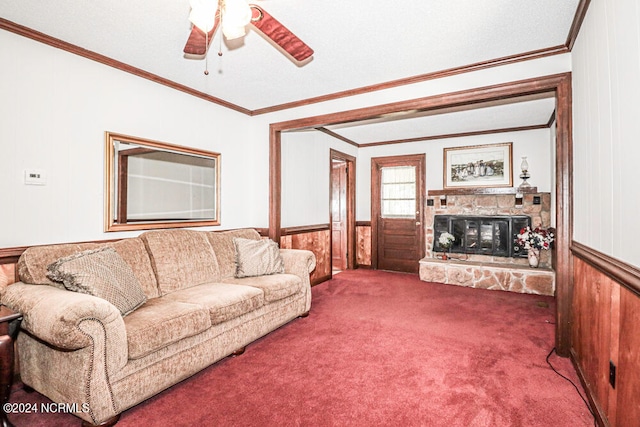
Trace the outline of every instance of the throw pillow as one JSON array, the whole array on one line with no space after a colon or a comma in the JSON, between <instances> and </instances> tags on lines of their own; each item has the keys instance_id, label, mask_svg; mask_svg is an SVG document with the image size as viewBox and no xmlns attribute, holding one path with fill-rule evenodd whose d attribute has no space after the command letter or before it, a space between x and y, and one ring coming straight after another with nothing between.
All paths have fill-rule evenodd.
<instances>
[{"instance_id":1,"label":"throw pillow","mask_svg":"<svg viewBox=\"0 0 640 427\"><path fill-rule=\"evenodd\" d=\"M234 238L234 242L236 258L236 267L235 278L260 276L280 273L284 273L284 263L278 246L273 240L258 240L239 238Z\"/></svg>"},{"instance_id":2,"label":"throw pillow","mask_svg":"<svg viewBox=\"0 0 640 427\"><path fill-rule=\"evenodd\" d=\"M62 283L68 290L91 295L104 299L112 304L125 316L146 302L146 296L132 269L113 248L105 247L100 249L81 252L58 260L47 267L47 275L51 280Z\"/></svg>"}]
</instances>

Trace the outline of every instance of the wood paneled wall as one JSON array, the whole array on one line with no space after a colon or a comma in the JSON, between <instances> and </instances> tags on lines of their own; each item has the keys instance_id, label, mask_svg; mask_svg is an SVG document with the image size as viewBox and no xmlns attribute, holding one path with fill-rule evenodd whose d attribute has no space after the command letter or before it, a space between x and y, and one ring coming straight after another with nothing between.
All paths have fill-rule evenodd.
<instances>
[{"instance_id":1,"label":"wood paneled wall","mask_svg":"<svg viewBox=\"0 0 640 427\"><path fill-rule=\"evenodd\" d=\"M16 264L11 263L9 264L0 264L0 287L16 282Z\"/></svg>"},{"instance_id":2,"label":"wood paneled wall","mask_svg":"<svg viewBox=\"0 0 640 427\"><path fill-rule=\"evenodd\" d=\"M640 292L635 286L640 273L630 266L614 267L617 263L606 256L590 249L574 243L574 289L572 305L572 338L571 355L601 424L616 427L640 427L640 350L640 335L637 330L640 325ZM616 366L616 379L615 388L609 383L610 361Z\"/></svg>"},{"instance_id":3,"label":"wood paneled wall","mask_svg":"<svg viewBox=\"0 0 640 427\"><path fill-rule=\"evenodd\" d=\"M331 238L329 224L324 225L305 227L299 227L287 229L283 229L280 241L280 247L286 249L303 249L313 251L316 257L316 268L310 275L311 284L315 285L324 281L331 279L332 274L331 257Z\"/></svg>"},{"instance_id":4,"label":"wood paneled wall","mask_svg":"<svg viewBox=\"0 0 640 427\"><path fill-rule=\"evenodd\" d=\"M637 330L640 326L640 297L625 288L620 288L619 310L620 320L619 325L620 333L618 353L618 367L617 400L616 417L617 421L616 426L640 426L640 334Z\"/></svg>"},{"instance_id":5,"label":"wood paneled wall","mask_svg":"<svg viewBox=\"0 0 640 427\"><path fill-rule=\"evenodd\" d=\"M329 224L287 228L282 229L282 235L280 239L280 244L282 248L298 249L304 249L312 251L316 256L316 268L310 277L312 285L331 279L332 275L331 256L331 238ZM366 221L356 223L356 268L370 268L371 264L371 223ZM261 234L266 235L266 229Z\"/></svg>"},{"instance_id":6,"label":"wood paneled wall","mask_svg":"<svg viewBox=\"0 0 640 427\"><path fill-rule=\"evenodd\" d=\"M371 226L370 222L359 221L356 225L356 268L371 268Z\"/></svg>"}]
</instances>

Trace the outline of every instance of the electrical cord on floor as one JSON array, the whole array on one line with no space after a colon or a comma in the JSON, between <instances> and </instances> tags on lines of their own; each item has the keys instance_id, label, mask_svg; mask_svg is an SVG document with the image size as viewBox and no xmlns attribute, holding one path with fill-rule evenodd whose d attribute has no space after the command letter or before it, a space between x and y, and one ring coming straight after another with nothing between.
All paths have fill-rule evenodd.
<instances>
[{"instance_id":1,"label":"electrical cord on floor","mask_svg":"<svg viewBox=\"0 0 640 427\"><path fill-rule=\"evenodd\" d=\"M583 401L594 420L594 427L597 426L596 417L587 400L583 396L576 384L569 378L560 373L551 363L549 359L552 354L557 351L555 346L552 349L546 357L546 362L554 372L562 378L571 383L580 397Z\"/></svg>"}]
</instances>

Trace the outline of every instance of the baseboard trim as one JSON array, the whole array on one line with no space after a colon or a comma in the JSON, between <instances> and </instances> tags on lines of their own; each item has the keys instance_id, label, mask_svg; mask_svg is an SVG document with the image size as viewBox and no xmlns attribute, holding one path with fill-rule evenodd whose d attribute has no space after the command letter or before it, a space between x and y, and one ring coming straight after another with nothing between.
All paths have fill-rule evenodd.
<instances>
[{"instance_id":1,"label":"baseboard trim","mask_svg":"<svg viewBox=\"0 0 640 427\"><path fill-rule=\"evenodd\" d=\"M332 279L332 275L330 274L328 275L327 275L319 277L316 278L311 281L311 286L315 286L319 284Z\"/></svg>"},{"instance_id":2,"label":"baseboard trim","mask_svg":"<svg viewBox=\"0 0 640 427\"><path fill-rule=\"evenodd\" d=\"M598 426L605 427L610 427L610 424L605 412L597 403L593 398L594 394L587 382L583 371L577 361L577 356L573 349L570 349L570 360L575 369L578 376L581 384L584 390L591 409L592 410Z\"/></svg>"}]
</instances>

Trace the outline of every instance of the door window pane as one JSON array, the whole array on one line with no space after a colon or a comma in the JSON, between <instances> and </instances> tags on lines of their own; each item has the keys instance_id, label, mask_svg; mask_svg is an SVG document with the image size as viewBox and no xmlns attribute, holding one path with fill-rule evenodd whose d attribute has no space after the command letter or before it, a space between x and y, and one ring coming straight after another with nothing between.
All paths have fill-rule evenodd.
<instances>
[{"instance_id":1,"label":"door window pane","mask_svg":"<svg viewBox=\"0 0 640 427\"><path fill-rule=\"evenodd\" d=\"M400 166L398 167L384 167L381 171L381 214L383 218L415 218L416 214L416 168L413 166Z\"/></svg>"}]
</instances>

